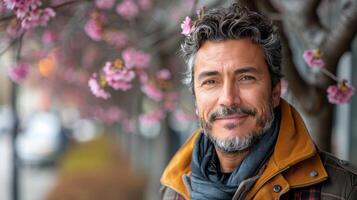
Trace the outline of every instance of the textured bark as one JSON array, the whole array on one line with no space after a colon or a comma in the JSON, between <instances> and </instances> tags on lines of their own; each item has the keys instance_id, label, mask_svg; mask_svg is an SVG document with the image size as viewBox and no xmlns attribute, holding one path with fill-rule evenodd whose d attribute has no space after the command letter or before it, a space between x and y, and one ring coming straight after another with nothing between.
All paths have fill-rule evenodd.
<instances>
[{"instance_id":1,"label":"textured bark","mask_svg":"<svg viewBox=\"0 0 357 200\"><path fill-rule=\"evenodd\" d=\"M353 40L356 36L357 30L357 1L351 1L345 5L338 20L333 28L330 32L322 46L322 49L324 53L324 57L323 58L327 64L326 67L329 71L335 72L339 60L342 55L351 48L351 44Z\"/></svg>"},{"instance_id":2,"label":"textured bark","mask_svg":"<svg viewBox=\"0 0 357 200\"><path fill-rule=\"evenodd\" d=\"M283 45L283 72L289 84L289 88L295 98L294 104L303 115L308 128L315 141L321 149L331 151L331 136L333 117L333 106L327 102L325 89L333 82L328 78L321 74L317 74L305 69L308 66L293 62L294 51L300 50L295 46L294 48L292 44L301 43L304 49L315 48L319 47L323 53L323 58L326 64L326 68L336 74L338 61L343 54L348 51L357 31L357 2L349 1L342 9L333 27L327 28L323 26L317 12L320 5L325 1L315 0L296 1L286 0L278 0L264 1L254 0L255 7L261 12L269 16L275 20L275 24L282 30L281 37Z\"/></svg>"}]
</instances>

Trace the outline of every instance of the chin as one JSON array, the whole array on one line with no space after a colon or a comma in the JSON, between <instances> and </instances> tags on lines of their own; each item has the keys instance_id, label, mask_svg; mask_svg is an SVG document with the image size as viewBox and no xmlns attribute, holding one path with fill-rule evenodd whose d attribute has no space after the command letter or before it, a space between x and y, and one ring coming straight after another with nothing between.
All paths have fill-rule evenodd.
<instances>
[{"instance_id":1,"label":"chin","mask_svg":"<svg viewBox=\"0 0 357 200\"><path fill-rule=\"evenodd\" d=\"M211 141L215 146L217 148L221 150L222 152L231 153L239 152L248 148L252 145L254 144L258 137L257 136L254 131L250 132L247 132L247 130L244 130L244 133L240 131L239 134L237 131L231 130L220 130L222 131L216 130L219 132L215 132L207 133Z\"/></svg>"}]
</instances>

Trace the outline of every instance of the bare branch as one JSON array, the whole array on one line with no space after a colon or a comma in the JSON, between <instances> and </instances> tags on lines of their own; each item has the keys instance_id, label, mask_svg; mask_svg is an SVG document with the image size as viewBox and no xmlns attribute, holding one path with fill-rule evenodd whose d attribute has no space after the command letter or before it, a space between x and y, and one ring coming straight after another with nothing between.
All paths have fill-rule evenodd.
<instances>
[{"instance_id":1,"label":"bare branch","mask_svg":"<svg viewBox=\"0 0 357 200\"><path fill-rule=\"evenodd\" d=\"M321 48L324 54L323 57L327 65L326 68L332 72L336 72L336 68L340 57L350 48L351 41L353 40L356 35L357 31L357 3L355 0L354 2L350 1L347 5L345 5L343 10L341 10L340 18L336 23L336 27L333 28L327 36L324 44Z\"/></svg>"},{"instance_id":2,"label":"bare branch","mask_svg":"<svg viewBox=\"0 0 357 200\"><path fill-rule=\"evenodd\" d=\"M16 55L16 60L18 63L21 57L22 44L24 35L23 33L18 39L18 45Z\"/></svg>"},{"instance_id":3,"label":"bare branch","mask_svg":"<svg viewBox=\"0 0 357 200\"><path fill-rule=\"evenodd\" d=\"M6 16L2 18L0 18L0 22L7 21L12 19L16 16L12 14L7 16Z\"/></svg>"}]
</instances>

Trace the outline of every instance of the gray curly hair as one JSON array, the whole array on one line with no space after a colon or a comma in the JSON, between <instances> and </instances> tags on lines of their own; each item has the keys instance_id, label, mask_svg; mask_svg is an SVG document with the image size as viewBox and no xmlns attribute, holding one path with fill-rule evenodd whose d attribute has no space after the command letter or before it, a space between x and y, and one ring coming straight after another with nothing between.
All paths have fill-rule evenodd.
<instances>
[{"instance_id":1,"label":"gray curly hair","mask_svg":"<svg viewBox=\"0 0 357 200\"><path fill-rule=\"evenodd\" d=\"M181 46L181 50L187 66L183 82L189 87L190 91L194 94L194 80L193 80L195 56L202 44L206 41L222 41L231 39L250 38L252 42L260 45L264 51L265 59L268 65L272 86L275 86L283 76L281 70L281 46L278 34L271 22L268 18L258 13L251 11L245 7L243 7L237 3L233 3L230 7L226 8L213 9L204 14L204 16L196 21L193 30L185 39Z\"/></svg>"}]
</instances>

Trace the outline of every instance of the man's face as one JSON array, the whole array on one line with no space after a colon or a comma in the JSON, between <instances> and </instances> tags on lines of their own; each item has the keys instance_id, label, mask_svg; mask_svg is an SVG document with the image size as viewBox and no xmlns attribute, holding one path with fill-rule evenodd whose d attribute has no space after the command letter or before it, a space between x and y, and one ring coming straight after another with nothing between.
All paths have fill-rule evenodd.
<instances>
[{"instance_id":1,"label":"man's face","mask_svg":"<svg viewBox=\"0 0 357 200\"><path fill-rule=\"evenodd\" d=\"M248 148L263 132L269 128L273 120L273 108L279 104L280 98L280 82L272 89L270 76L267 64L266 64L263 51L259 45L253 43L248 39L231 40L216 42L206 41L197 52L195 60L194 75L194 87L197 109L202 128L219 149L225 152L236 152Z\"/></svg>"}]
</instances>

